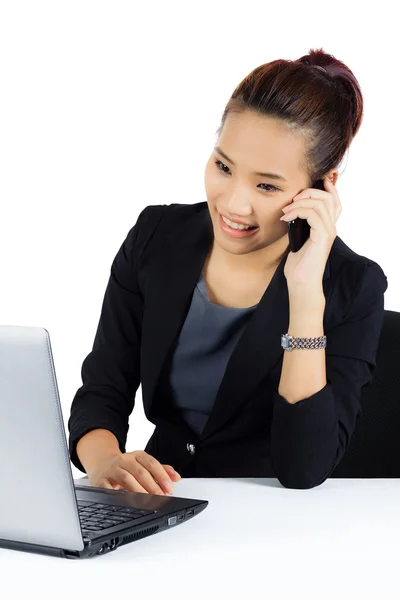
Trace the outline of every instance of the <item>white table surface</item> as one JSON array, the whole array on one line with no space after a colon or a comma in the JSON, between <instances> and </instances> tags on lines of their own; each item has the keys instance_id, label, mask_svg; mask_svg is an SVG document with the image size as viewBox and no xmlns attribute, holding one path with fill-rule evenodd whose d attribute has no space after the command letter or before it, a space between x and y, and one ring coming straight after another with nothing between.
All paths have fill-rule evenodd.
<instances>
[{"instance_id":1,"label":"white table surface","mask_svg":"<svg viewBox=\"0 0 400 600\"><path fill-rule=\"evenodd\" d=\"M70 560L10 550L0 549L1 596L8 599L65 598L92 598L167 599L204 600L208 598L226 600L257 597L264 599L333 598L361 600L367 598L400 599L400 585L398 573L400 566L400 483L398 479L328 479L320 486L306 490L295 490L282 487L278 480L266 478L209 478L184 479L174 484L175 496L190 497L209 500L209 504L203 512L188 522L126 545L108 554L88 559ZM89 484L86 478L77 478L75 484Z\"/></svg>"}]
</instances>

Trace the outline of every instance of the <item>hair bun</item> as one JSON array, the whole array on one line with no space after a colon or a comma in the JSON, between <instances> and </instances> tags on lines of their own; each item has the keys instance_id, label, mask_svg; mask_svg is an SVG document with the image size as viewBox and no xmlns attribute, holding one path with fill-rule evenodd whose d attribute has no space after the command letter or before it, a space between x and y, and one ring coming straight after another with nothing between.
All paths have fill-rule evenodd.
<instances>
[{"instance_id":1,"label":"hair bun","mask_svg":"<svg viewBox=\"0 0 400 600\"><path fill-rule=\"evenodd\" d=\"M330 67L338 64L337 60L334 56L326 52L321 48L318 49L311 49L308 55L301 57L300 61L318 69L325 73L329 74Z\"/></svg>"}]
</instances>

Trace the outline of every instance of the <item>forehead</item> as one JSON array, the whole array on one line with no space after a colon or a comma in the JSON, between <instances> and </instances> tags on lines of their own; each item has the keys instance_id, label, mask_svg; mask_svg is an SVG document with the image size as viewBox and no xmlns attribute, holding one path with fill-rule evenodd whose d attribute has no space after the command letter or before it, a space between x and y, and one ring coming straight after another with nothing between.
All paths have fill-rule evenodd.
<instances>
[{"instance_id":1,"label":"forehead","mask_svg":"<svg viewBox=\"0 0 400 600\"><path fill-rule=\"evenodd\" d=\"M229 113L225 122L217 143L238 167L250 172L261 171L280 172L287 180L296 179L306 176L303 171L302 164L305 149L303 137L297 132L289 130L287 126L278 120L246 111L242 113Z\"/></svg>"}]
</instances>

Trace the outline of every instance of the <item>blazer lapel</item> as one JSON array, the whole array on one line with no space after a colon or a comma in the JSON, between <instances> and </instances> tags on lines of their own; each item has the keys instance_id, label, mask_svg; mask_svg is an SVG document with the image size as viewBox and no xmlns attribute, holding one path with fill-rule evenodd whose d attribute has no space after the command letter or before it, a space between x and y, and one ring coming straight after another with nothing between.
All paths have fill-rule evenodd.
<instances>
[{"instance_id":1,"label":"blazer lapel","mask_svg":"<svg viewBox=\"0 0 400 600\"><path fill-rule=\"evenodd\" d=\"M152 405L162 369L177 340L189 309L194 290L212 244L214 233L207 202L194 205L194 214L189 217L177 234L175 230L165 238L165 245L159 255L152 258L147 267L147 285L142 327L142 350L141 354L143 402L148 415ZM289 300L286 279L283 272L287 253L279 265L260 302L250 319L229 360L215 400L214 406L201 435L201 439L210 438L243 405L261 381L282 356L281 335L287 332L289 323ZM324 282L329 276L329 259L324 274Z\"/></svg>"}]
</instances>

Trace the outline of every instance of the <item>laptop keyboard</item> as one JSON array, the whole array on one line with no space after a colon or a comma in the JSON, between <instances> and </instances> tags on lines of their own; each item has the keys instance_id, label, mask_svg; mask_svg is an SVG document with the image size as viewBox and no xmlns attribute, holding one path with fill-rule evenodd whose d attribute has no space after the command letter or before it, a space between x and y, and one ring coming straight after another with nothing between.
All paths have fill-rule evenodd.
<instances>
[{"instance_id":1,"label":"laptop keyboard","mask_svg":"<svg viewBox=\"0 0 400 600\"><path fill-rule=\"evenodd\" d=\"M133 522L138 518L155 513L157 511L151 510L126 507L79 500L77 501L80 520L83 533L97 532L123 523Z\"/></svg>"}]
</instances>

